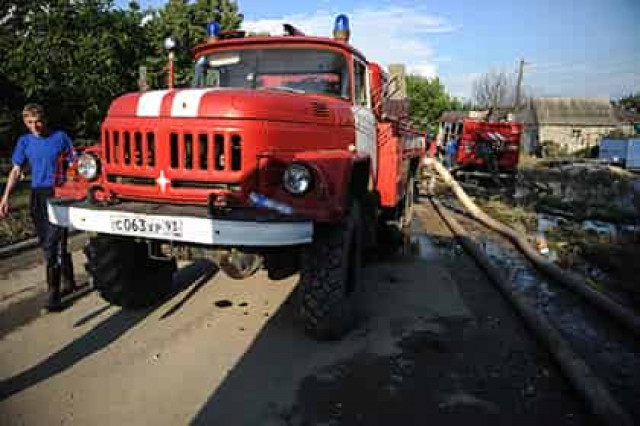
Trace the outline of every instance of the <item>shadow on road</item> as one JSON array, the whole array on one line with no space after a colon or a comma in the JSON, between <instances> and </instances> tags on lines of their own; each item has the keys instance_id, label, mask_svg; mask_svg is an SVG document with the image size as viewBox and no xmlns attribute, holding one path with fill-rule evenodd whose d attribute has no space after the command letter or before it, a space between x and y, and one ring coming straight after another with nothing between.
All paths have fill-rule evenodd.
<instances>
[{"instance_id":1,"label":"shadow on road","mask_svg":"<svg viewBox=\"0 0 640 426\"><path fill-rule=\"evenodd\" d=\"M37 286L33 286L21 291L24 292L33 292L30 296L9 305L0 311L0 338L19 327L27 324L40 316L46 303L47 295L45 291ZM86 282L80 284L79 289L72 294L63 298L63 303L66 309L70 307L76 302L92 293L94 289ZM20 293L16 292L14 295Z\"/></svg>"},{"instance_id":2,"label":"shadow on road","mask_svg":"<svg viewBox=\"0 0 640 426\"><path fill-rule=\"evenodd\" d=\"M386 366L402 349L397 345L407 337L419 332L423 336L431 336L427 331L433 328L439 330L442 318L465 318L468 314L452 284L433 263L418 258L415 252L408 256L409 249L402 249L401 253L368 265L363 272L363 285L367 288L362 298L363 319L358 327L340 342L317 342L305 336L296 322L293 292L258 333L250 347L242 355L223 381L212 393L190 422L196 425L271 425L306 424L295 419L300 386L312 377L327 374L337 381L341 374L349 374L340 367L348 362L361 363L374 358ZM369 395L362 400L368 404L376 404ZM367 388L367 380L364 376L360 386ZM351 392L357 394L361 391L354 388ZM253 312L255 316L262 312Z\"/></svg>"},{"instance_id":3,"label":"shadow on road","mask_svg":"<svg viewBox=\"0 0 640 426\"><path fill-rule=\"evenodd\" d=\"M86 324L103 313L115 307L107 304L87 314L75 322L73 326L75 328L80 327Z\"/></svg>"},{"instance_id":4,"label":"shadow on road","mask_svg":"<svg viewBox=\"0 0 640 426\"><path fill-rule=\"evenodd\" d=\"M199 260L176 272L173 283L174 289L163 301L148 309L137 311L119 310L94 327L86 333L40 363L19 374L0 382L0 401L40 383L70 368L85 358L103 349L116 340L155 311L164 303L176 296L203 276L210 276L216 271L212 263L204 260ZM89 321L101 312L93 312L80 319L76 323ZM180 306L187 301L185 297ZM197 285L202 287L202 280Z\"/></svg>"},{"instance_id":5,"label":"shadow on road","mask_svg":"<svg viewBox=\"0 0 640 426\"><path fill-rule=\"evenodd\" d=\"M183 270L184 274L183 280L195 283L189 292L185 296L162 315L160 319L163 320L170 317L180 310L204 285L206 283L218 272L217 266L210 262L203 260L199 260L197 264L200 267L189 270Z\"/></svg>"},{"instance_id":6,"label":"shadow on road","mask_svg":"<svg viewBox=\"0 0 640 426\"><path fill-rule=\"evenodd\" d=\"M443 231L430 231L408 239L400 255L367 266L362 277L366 290L363 295L364 321L341 342L321 343L306 338L294 322L294 305L287 300L263 327L220 384L212 390L208 398L190 421L196 425L265 425L274 426L324 424L329 425L443 425L488 424L496 425L587 424L580 401L570 394L563 378L551 372L554 366L544 353L539 352L527 333L472 261L458 253L458 243ZM535 396L525 393L533 385ZM547 369L547 376L540 375L541 368ZM566 412L576 421L567 421Z\"/></svg>"}]
</instances>

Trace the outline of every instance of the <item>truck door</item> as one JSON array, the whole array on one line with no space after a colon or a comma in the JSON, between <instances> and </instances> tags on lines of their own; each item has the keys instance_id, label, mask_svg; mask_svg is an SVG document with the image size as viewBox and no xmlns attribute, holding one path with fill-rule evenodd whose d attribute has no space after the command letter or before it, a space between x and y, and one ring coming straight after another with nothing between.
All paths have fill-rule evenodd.
<instances>
[{"instance_id":1,"label":"truck door","mask_svg":"<svg viewBox=\"0 0 640 426\"><path fill-rule=\"evenodd\" d=\"M353 108L356 131L356 148L358 152L365 153L370 157L374 178L375 179L377 175L377 155L376 132L376 120L371 105L369 85L370 85L366 64L358 58L354 58L354 103Z\"/></svg>"}]
</instances>

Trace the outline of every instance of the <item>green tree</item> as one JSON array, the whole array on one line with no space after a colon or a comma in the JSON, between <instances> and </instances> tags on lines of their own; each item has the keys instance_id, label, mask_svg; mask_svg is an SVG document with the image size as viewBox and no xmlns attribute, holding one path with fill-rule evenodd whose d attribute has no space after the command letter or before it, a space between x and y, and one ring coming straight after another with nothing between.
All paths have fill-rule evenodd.
<instances>
[{"instance_id":1,"label":"green tree","mask_svg":"<svg viewBox=\"0 0 640 426\"><path fill-rule=\"evenodd\" d=\"M237 2L229 0L199 0L192 2L185 0L170 0L163 8L153 13L153 17L146 26L151 48L146 62L149 67L149 81L152 87L163 87L166 83L167 53L164 48L164 40L171 35L177 40L178 44L175 54L175 85L184 86L189 84L193 75L193 63L190 50L197 45L205 41L207 37L206 28L207 24L213 20L219 23L223 31L238 29L243 19L243 15L238 13Z\"/></svg>"},{"instance_id":2,"label":"green tree","mask_svg":"<svg viewBox=\"0 0 640 426\"><path fill-rule=\"evenodd\" d=\"M635 110L636 112L640 112L640 92L636 92L638 93L628 95L623 97L618 100L617 104L623 108L623 109L631 111L631 110Z\"/></svg>"},{"instance_id":3,"label":"green tree","mask_svg":"<svg viewBox=\"0 0 640 426\"><path fill-rule=\"evenodd\" d=\"M413 123L420 126L435 122L445 110L460 110L462 107L461 103L455 98L449 95L437 77L430 79L415 75L409 75L407 78L407 89L409 100L410 118Z\"/></svg>"},{"instance_id":4,"label":"green tree","mask_svg":"<svg viewBox=\"0 0 640 426\"><path fill-rule=\"evenodd\" d=\"M98 138L100 121L113 98L136 87L136 65L142 62L147 46L146 36L140 22L142 16L136 3L132 2L128 10L114 10L112 0L33 0L28 2L9 0L2 11L4 23L3 30L0 34L0 47L3 59L0 63L1 86L9 88L9 96L0 98L0 111L11 111L12 129L20 129L20 107L27 102L38 102L43 104L48 111L52 124L66 129L75 138Z\"/></svg>"}]
</instances>

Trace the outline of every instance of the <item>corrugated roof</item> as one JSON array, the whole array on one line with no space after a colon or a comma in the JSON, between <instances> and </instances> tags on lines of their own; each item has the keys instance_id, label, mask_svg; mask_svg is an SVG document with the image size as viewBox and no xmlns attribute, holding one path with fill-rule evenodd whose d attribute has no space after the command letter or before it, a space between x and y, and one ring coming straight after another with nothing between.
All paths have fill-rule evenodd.
<instances>
[{"instance_id":1,"label":"corrugated roof","mask_svg":"<svg viewBox=\"0 0 640 426\"><path fill-rule=\"evenodd\" d=\"M552 97L548 98L535 98L530 101L531 115L527 118L539 124L584 125L616 125L619 123L609 99L605 98L567 98Z\"/></svg>"},{"instance_id":2,"label":"corrugated roof","mask_svg":"<svg viewBox=\"0 0 640 426\"><path fill-rule=\"evenodd\" d=\"M467 111L447 111L443 112L439 119L439 122L459 122L463 120L464 119L469 117L469 112Z\"/></svg>"}]
</instances>

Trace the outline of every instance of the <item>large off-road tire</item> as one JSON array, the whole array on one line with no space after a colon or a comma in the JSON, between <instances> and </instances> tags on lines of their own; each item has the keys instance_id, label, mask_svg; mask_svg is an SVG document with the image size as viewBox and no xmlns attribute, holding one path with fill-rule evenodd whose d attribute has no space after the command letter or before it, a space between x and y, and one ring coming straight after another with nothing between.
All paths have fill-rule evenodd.
<instances>
[{"instance_id":1,"label":"large off-road tire","mask_svg":"<svg viewBox=\"0 0 640 426\"><path fill-rule=\"evenodd\" d=\"M176 268L175 260L168 261L153 259L149 257L146 244L136 242L130 239L101 235L90 239L84 250L87 260L85 267L93 280L94 287L105 300L112 304L128 308L141 308L150 306L162 300L172 290L172 278Z\"/></svg>"},{"instance_id":2,"label":"large off-road tire","mask_svg":"<svg viewBox=\"0 0 640 426\"><path fill-rule=\"evenodd\" d=\"M342 224L320 229L316 232L314 242L305 249L302 255L299 287L298 312L308 335L319 340L334 340L342 338L355 325L357 314L357 294L359 287L362 248L361 221L360 207L358 202L352 202L349 214Z\"/></svg>"}]
</instances>

